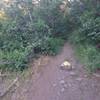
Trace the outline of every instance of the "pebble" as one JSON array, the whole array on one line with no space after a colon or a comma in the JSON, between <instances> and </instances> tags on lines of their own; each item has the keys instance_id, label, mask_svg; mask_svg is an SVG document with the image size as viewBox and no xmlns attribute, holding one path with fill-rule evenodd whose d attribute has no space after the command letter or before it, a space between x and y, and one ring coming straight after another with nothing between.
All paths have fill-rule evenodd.
<instances>
[{"instance_id":1,"label":"pebble","mask_svg":"<svg viewBox=\"0 0 100 100\"><path fill-rule=\"evenodd\" d=\"M29 91L26 89L24 89L23 92L26 93Z\"/></svg>"},{"instance_id":2,"label":"pebble","mask_svg":"<svg viewBox=\"0 0 100 100\"><path fill-rule=\"evenodd\" d=\"M77 74L74 72L70 72L70 73L71 76L75 76Z\"/></svg>"},{"instance_id":3,"label":"pebble","mask_svg":"<svg viewBox=\"0 0 100 100\"><path fill-rule=\"evenodd\" d=\"M59 91L58 93L57 93L59 97L61 95Z\"/></svg>"},{"instance_id":4,"label":"pebble","mask_svg":"<svg viewBox=\"0 0 100 100\"><path fill-rule=\"evenodd\" d=\"M98 74L94 73L93 75L98 78L100 78L100 74Z\"/></svg>"},{"instance_id":5,"label":"pebble","mask_svg":"<svg viewBox=\"0 0 100 100\"><path fill-rule=\"evenodd\" d=\"M88 78L88 75L84 75L85 78Z\"/></svg>"},{"instance_id":6,"label":"pebble","mask_svg":"<svg viewBox=\"0 0 100 100\"><path fill-rule=\"evenodd\" d=\"M64 84L65 82L66 81L62 80L61 79L60 84Z\"/></svg>"},{"instance_id":7,"label":"pebble","mask_svg":"<svg viewBox=\"0 0 100 100\"><path fill-rule=\"evenodd\" d=\"M68 87L72 87L72 84L70 83L68 83Z\"/></svg>"},{"instance_id":8,"label":"pebble","mask_svg":"<svg viewBox=\"0 0 100 100\"><path fill-rule=\"evenodd\" d=\"M82 78L78 78L75 80L79 81L82 81Z\"/></svg>"},{"instance_id":9,"label":"pebble","mask_svg":"<svg viewBox=\"0 0 100 100\"><path fill-rule=\"evenodd\" d=\"M62 87L61 92L64 92L65 90L65 88L63 88Z\"/></svg>"},{"instance_id":10,"label":"pebble","mask_svg":"<svg viewBox=\"0 0 100 100\"><path fill-rule=\"evenodd\" d=\"M67 88L69 86L66 84L64 84L64 87Z\"/></svg>"},{"instance_id":11,"label":"pebble","mask_svg":"<svg viewBox=\"0 0 100 100\"><path fill-rule=\"evenodd\" d=\"M53 87L56 87L58 85L55 83L54 82Z\"/></svg>"}]
</instances>

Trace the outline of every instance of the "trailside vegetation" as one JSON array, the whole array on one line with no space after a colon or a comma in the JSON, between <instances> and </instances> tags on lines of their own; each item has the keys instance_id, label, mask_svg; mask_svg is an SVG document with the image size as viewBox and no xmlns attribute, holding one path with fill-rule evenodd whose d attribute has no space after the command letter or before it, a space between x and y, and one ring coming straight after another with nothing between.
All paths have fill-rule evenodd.
<instances>
[{"instance_id":1,"label":"trailside vegetation","mask_svg":"<svg viewBox=\"0 0 100 100\"><path fill-rule=\"evenodd\" d=\"M0 69L5 70L23 70L23 69L28 67L28 62L35 57L40 54L51 55L56 55L60 50L66 40L69 40L76 48L76 53L81 59L81 60L86 67L89 71L95 71L100 68L100 1L98 0L78 0L80 1L74 0L40 0L36 2L33 0L15 0L13 1L9 0L7 1L1 0L0 5Z\"/></svg>"}]
</instances>

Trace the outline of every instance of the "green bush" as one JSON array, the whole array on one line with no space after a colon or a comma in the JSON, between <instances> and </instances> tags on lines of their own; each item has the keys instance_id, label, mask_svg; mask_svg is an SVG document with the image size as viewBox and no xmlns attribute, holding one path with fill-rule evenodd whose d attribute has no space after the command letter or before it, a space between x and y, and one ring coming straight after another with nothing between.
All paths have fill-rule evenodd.
<instances>
[{"instance_id":1,"label":"green bush","mask_svg":"<svg viewBox=\"0 0 100 100\"><path fill-rule=\"evenodd\" d=\"M84 39L80 33L80 31L79 30L75 30L75 31L71 33L68 39L69 41L75 45L78 44L86 42L84 40Z\"/></svg>"},{"instance_id":2,"label":"green bush","mask_svg":"<svg viewBox=\"0 0 100 100\"><path fill-rule=\"evenodd\" d=\"M100 52L97 50L96 49L94 46L86 44L85 45L79 44L81 45L77 45L76 48L76 53L80 59L83 64L84 64L86 69L90 72L94 72L98 69L100 68Z\"/></svg>"},{"instance_id":3,"label":"green bush","mask_svg":"<svg viewBox=\"0 0 100 100\"><path fill-rule=\"evenodd\" d=\"M27 65L28 61L28 57L30 53L36 44L40 43L39 42L44 40L45 42L45 38L49 37L51 34L51 30L48 25L46 25L45 21L41 19L37 19L33 24L33 22L24 24L24 26L21 26L19 22L18 24L17 20L15 21L9 21L5 23L1 23L2 27L1 33L0 36L0 61L4 61L3 62L1 65L0 63L0 68L5 69L16 70L20 70L24 69ZM8 64L7 64L4 62L9 62ZM5 63L4 66L3 63ZM34 56L34 53L33 54Z\"/></svg>"},{"instance_id":4,"label":"green bush","mask_svg":"<svg viewBox=\"0 0 100 100\"><path fill-rule=\"evenodd\" d=\"M24 50L20 49L16 50L18 49L16 49L12 51L6 51L0 50L0 69L9 70L16 70L14 71L18 70L22 70L27 67L28 61L27 57L28 59L28 55L31 50L31 48L27 47L29 48L24 48Z\"/></svg>"},{"instance_id":5,"label":"green bush","mask_svg":"<svg viewBox=\"0 0 100 100\"><path fill-rule=\"evenodd\" d=\"M54 55L58 53L63 45L64 44L64 40L55 38L49 38L47 41L46 46L45 44L46 48L45 46L45 52L48 54Z\"/></svg>"},{"instance_id":6,"label":"green bush","mask_svg":"<svg viewBox=\"0 0 100 100\"><path fill-rule=\"evenodd\" d=\"M100 17L95 17L95 16L94 12L85 12L83 16L82 14L82 17L80 17L81 22L82 26L80 29L80 33L78 34L81 34L83 36L84 40L88 40L94 42L95 43L99 43L100 41Z\"/></svg>"},{"instance_id":7,"label":"green bush","mask_svg":"<svg viewBox=\"0 0 100 100\"><path fill-rule=\"evenodd\" d=\"M76 52L83 64L85 64L86 67L84 68L89 69L87 70L91 72L98 70L96 69L100 68L100 53L99 48L97 51L96 46L96 45L100 43L100 12L99 14L100 10L100 1L98 0L97 1L97 2L93 0L85 0L81 2L81 6L80 3L78 7L78 4L75 0L74 2L76 3L72 3L75 5L72 6L72 10L71 12L72 16L70 17L74 17L75 20L76 18L76 27L77 25L76 29L74 29L69 37L69 41L73 43L76 47Z\"/></svg>"},{"instance_id":8,"label":"green bush","mask_svg":"<svg viewBox=\"0 0 100 100\"><path fill-rule=\"evenodd\" d=\"M35 48L38 48L35 50L39 50L40 53L43 54L56 55L60 50L64 43L64 40L59 38L48 38L44 43L44 41L37 45L36 46Z\"/></svg>"}]
</instances>

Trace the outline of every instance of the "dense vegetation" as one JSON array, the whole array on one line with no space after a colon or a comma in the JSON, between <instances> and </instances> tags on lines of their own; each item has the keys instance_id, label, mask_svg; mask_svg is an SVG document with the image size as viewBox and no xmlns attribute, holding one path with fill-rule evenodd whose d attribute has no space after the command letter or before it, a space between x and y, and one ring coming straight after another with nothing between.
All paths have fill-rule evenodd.
<instances>
[{"instance_id":1,"label":"dense vegetation","mask_svg":"<svg viewBox=\"0 0 100 100\"><path fill-rule=\"evenodd\" d=\"M50 54L55 55L58 51L59 48L60 50L60 46L63 45L64 41L60 38L56 39L56 38L52 36L54 26L55 22L53 21L58 15L57 16L53 16L53 14L51 13L55 8L56 10L56 5L59 3L58 0L57 1L47 2L44 0L39 3L39 5L35 4L35 6L32 1L32 0L29 1L25 0L17 0L16 2L10 1L5 2L3 6L1 6L0 31L0 67L1 69L18 70L23 70L27 65L31 58L36 56L36 54ZM56 15L56 11L52 12ZM49 4L49 5L47 4L48 2Z\"/></svg>"},{"instance_id":2,"label":"dense vegetation","mask_svg":"<svg viewBox=\"0 0 100 100\"><path fill-rule=\"evenodd\" d=\"M100 68L100 51L99 53L100 47L100 1L98 0L85 0L78 2L80 1L75 0L71 2L67 1L63 3L63 0L41 0L36 4L30 0L14 0L17 2L10 2L10 0L9 1L5 1L5 3L1 4L0 9L0 62L0 69L18 70L22 70L27 67L30 60L38 54L46 54L54 55L58 53L61 47L64 43L64 41L68 40L75 45L77 53L82 60L82 61L90 71L94 71L99 68Z\"/></svg>"},{"instance_id":3,"label":"dense vegetation","mask_svg":"<svg viewBox=\"0 0 100 100\"><path fill-rule=\"evenodd\" d=\"M76 8L76 9L73 10L76 10L75 12L75 18L77 18L77 27L78 25L77 29L75 29L72 33L71 37L70 38L75 45L76 43L76 51L79 56L81 60L85 65L88 70L88 71L92 72L90 71L95 71L100 68L100 1L98 0L84 0L84 1L82 5L80 11L77 5L78 4L74 5L74 8Z\"/></svg>"}]
</instances>

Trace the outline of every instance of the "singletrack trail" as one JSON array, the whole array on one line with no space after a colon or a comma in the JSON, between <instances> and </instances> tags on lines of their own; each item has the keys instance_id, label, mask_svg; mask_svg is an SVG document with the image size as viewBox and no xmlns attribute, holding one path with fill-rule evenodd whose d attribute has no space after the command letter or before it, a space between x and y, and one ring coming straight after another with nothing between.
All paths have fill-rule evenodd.
<instances>
[{"instance_id":1,"label":"singletrack trail","mask_svg":"<svg viewBox=\"0 0 100 100\"><path fill-rule=\"evenodd\" d=\"M58 56L50 57L50 58L47 64L42 66L38 73L33 74L31 78L28 80L27 84L23 84L21 88L15 91L12 96L10 100L100 100L100 79L93 76L89 76L84 69L84 66L80 64L78 60L76 58L74 54L74 51L72 46L68 43L66 43L63 48L60 54L56 55ZM67 60L71 63L74 68L70 71L66 70L61 70L60 67L61 63L65 61L66 60ZM33 66L33 71L34 69L34 64Z\"/></svg>"}]
</instances>

